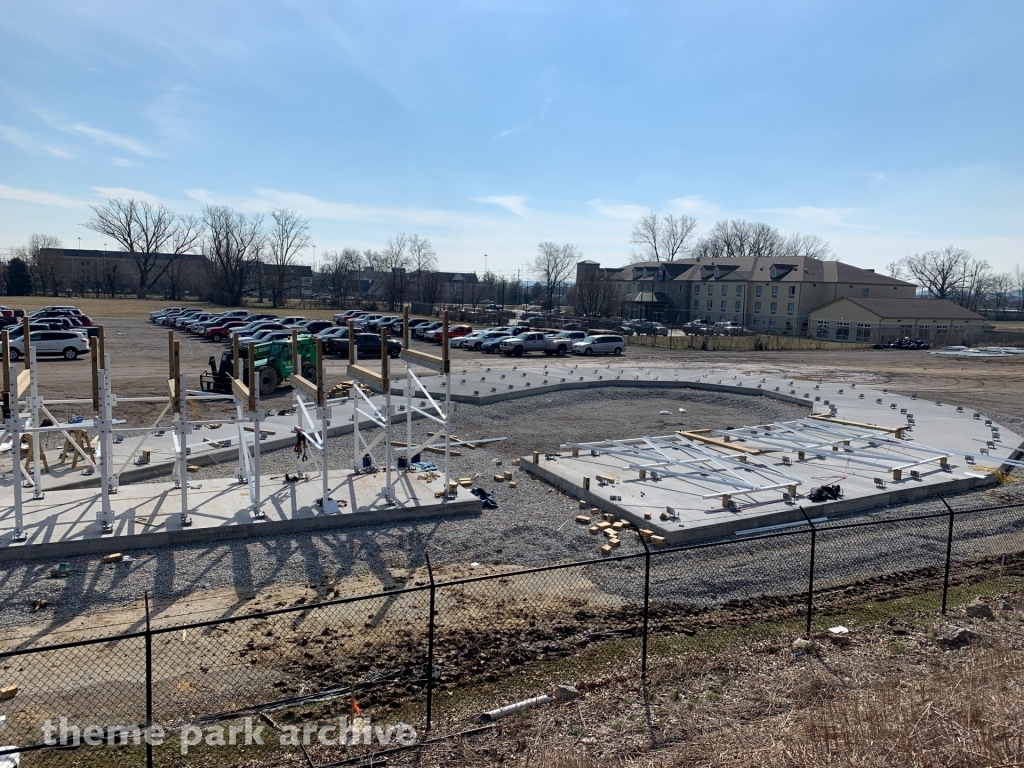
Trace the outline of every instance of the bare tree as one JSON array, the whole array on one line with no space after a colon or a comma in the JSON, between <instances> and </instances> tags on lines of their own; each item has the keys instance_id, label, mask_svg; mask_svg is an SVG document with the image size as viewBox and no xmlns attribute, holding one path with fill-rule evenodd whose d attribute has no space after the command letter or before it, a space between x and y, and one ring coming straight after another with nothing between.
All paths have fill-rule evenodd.
<instances>
[{"instance_id":1,"label":"bare tree","mask_svg":"<svg viewBox=\"0 0 1024 768\"><path fill-rule=\"evenodd\" d=\"M309 236L309 220L303 218L296 212L281 208L276 208L271 211L271 223L268 235L268 251L269 257L267 265L270 279L270 290L273 308L281 307L287 291L294 287L294 277L297 258L301 252L310 246L312 242Z\"/></svg>"},{"instance_id":2,"label":"bare tree","mask_svg":"<svg viewBox=\"0 0 1024 768\"><path fill-rule=\"evenodd\" d=\"M195 216L179 216L162 204L154 205L146 201L126 200L116 198L101 206L92 206L94 215L84 226L115 241L125 251L132 255L138 276L137 296L143 299L180 254L191 252L202 239L202 222Z\"/></svg>"},{"instance_id":3,"label":"bare tree","mask_svg":"<svg viewBox=\"0 0 1024 768\"><path fill-rule=\"evenodd\" d=\"M1024 267L1019 263L1015 265L1012 275L1013 289L1017 295L1017 311L1024 314Z\"/></svg>"},{"instance_id":4,"label":"bare tree","mask_svg":"<svg viewBox=\"0 0 1024 768\"><path fill-rule=\"evenodd\" d=\"M420 301L431 305L435 305L441 302L446 285L445 279L443 275L436 271L432 271L423 273L420 284Z\"/></svg>"},{"instance_id":5,"label":"bare tree","mask_svg":"<svg viewBox=\"0 0 1024 768\"><path fill-rule=\"evenodd\" d=\"M818 235L794 233L787 238L784 247L787 256L814 258L821 261L840 261L839 257L833 252L828 242Z\"/></svg>"},{"instance_id":6,"label":"bare tree","mask_svg":"<svg viewBox=\"0 0 1024 768\"><path fill-rule=\"evenodd\" d=\"M982 300L982 304L993 312L996 319L1004 318L1011 302L1011 293L1013 292L1014 280L1013 274L1009 272L992 274L988 281L987 291Z\"/></svg>"},{"instance_id":7,"label":"bare tree","mask_svg":"<svg viewBox=\"0 0 1024 768\"><path fill-rule=\"evenodd\" d=\"M381 278L384 282L386 298L392 311L404 301L405 292L407 284L409 270L412 264L409 251L409 238L403 233L399 233L388 239L386 246L380 255L379 267L377 271L381 273Z\"/></svg>"},{"instance_id":8,"label":"bare tree","mask_svg":"<svg viewBox=\"0 0 1024 768\"><path fill-rule=\"evenodd\" d=\"M262 254L266 241L261 216L254 214L247 217L227 206L204 206L203 219L207 235L205 251L211 261L223 303L236 306L240 305L250 277Z\"/></svg>"},{"instance_id":9,"label":"bare tree","mask_svg":"<svg viewBox=\"0 0 1024 768\"><path fill-rule=\"evenodd\" d=\"M972 311L977 311L985 298L991 292L994 275L987 261L974 259L968 256L964 266L961 283L954 293L955 301L960 305Z\"/></svg>"},{"instance_id":10,"label":"bare tree","mask_svg":"<svg viewBox=\"0 0 1024 768\"><path fill-rule=\"evenodd\" d=\"M653 212L641 216L634 225L630 240L631 244L639 246L641 250L633 252L632 257L633 262L646 261L673 261L684 256L688 249L688 243L697 227L697 218L686 215L677 216L670 214L660 216Z\"/></svg>"},{"instance_id":11,"label":"bare tree","mask_svg":"<svg viewBox=\"0 0 1024 768\"><path fill-rule=\"evenodd\" d=\"M571 274L575 267L576 263L582 259L583 253L576 245L570 244L560 245L549 241L538 244L538 253L531 265L533 273L538 276L547 296L548 312L552 310L553 297L562 284Z\"/></svg>"},{"instance_id":12,"label":"bare tree","mask_svg":"<svg viewBox=\"0 0 1024 768\"><path fill-rule=\"evenodd\" d=\"M576 283L569 295L569 303L573 304L577 314L586 317L607 317L613 314L618 295L614 284L603 275L593 274Z\"/></svg>"},{"instance_id":13,"label":"bare tree","mask_svg":"<svg viewBox=\"0 0 1024 768\"><path fill-rule=\"evenodd\" d=\"M374 272L380 272L384 271L383 263L385 258L381 252L370 249L363 250L363 257L369 269Z\"/></svg>"},{"instance_id":14,"label":"bare tree","mask_svg":"<svg viewBox=\"0 0 1024 768\"><path fill-rule=\"evenodd\" d=\"M422 301L422 283L424 274L437 269L437 255L429 240L414 234L409 241L409 253L412 269L415 275L416 295L418 300Z\"/></svg>"},{"instance_id":15,"label":"bare tree","mask_svg":"<svg viewBox=\"0 0 1024 768\"><path fill-rule=\"evenodd\" d=\"M28 262L33 274L34 281L45 294L48 290L51 296L59 296L66 282L70 276L72 262L56 251L62 247L62 242L58 237L42 234L34 234L30 236L27 251Z\"/></svg>"},{"instance_id":16,"label":"bare tree","mask_svg":"<svg viewBox=\"0 0 1024 768\"><path fill-rule=\"evenodd\" d=\"M968 251L949 245L942 249L904 257L901 264L907 271L930 296L942 299L956 299L956 294L964 279L964 273L971 258Z\"/></svg>"},{"instance_id":17,"label":"bare tree","mask_svg":"<svg viewBox=\"0 0 1024 768\"><path fill-rule=\"evenodd\" d=\"M893 278L898 279L903 279L904 275L902 261L894 261L887 264L885 268L888 275Z\"/></svg>"},{"instance_id":18,"label":"bare tree","mask_svg":"<svg viewBox=\"0 0 1024 768\"><path fill-rule=\"evenodd\" d=\"M352 293L357 277L363 266L363 258L358 250L351 248L346 248L341 251L325 252L323 258L324 269L328 278L332 295L342 302Z\"/></svg>"}]
</instances>

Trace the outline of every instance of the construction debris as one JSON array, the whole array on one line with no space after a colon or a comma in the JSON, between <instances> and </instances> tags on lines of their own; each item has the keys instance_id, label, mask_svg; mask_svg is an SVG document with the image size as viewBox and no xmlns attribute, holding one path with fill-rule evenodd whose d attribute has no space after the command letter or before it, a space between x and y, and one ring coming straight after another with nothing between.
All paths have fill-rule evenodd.
<instances>
[{"instance_id":1,"label":"construction debris","mask_svg":"<svg viewBox=\"0 0 1024 768\"><path fill-rule=\"evenodd\" d=\"M0 700L7 700L15 697L19 691L19 687L16 685L10 685L0 689Z\"/></svg>"}]
</instances>

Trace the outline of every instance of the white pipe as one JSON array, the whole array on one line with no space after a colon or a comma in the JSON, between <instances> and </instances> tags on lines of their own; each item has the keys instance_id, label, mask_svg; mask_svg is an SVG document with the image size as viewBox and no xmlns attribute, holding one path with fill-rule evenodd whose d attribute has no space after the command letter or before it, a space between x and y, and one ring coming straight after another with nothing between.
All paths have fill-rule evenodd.
<instances>
[{"instance_id":1,"label":"white pipe","mask_svg":"<svg viewBox=\"0 0 1024 768\"><path fill-rule=\"evenodd\" d=\"M492 722L530 707L551 702L555 700L553 696L545 694L482 713L477 719L478 722Z\"/></svg>"}]
</instances>

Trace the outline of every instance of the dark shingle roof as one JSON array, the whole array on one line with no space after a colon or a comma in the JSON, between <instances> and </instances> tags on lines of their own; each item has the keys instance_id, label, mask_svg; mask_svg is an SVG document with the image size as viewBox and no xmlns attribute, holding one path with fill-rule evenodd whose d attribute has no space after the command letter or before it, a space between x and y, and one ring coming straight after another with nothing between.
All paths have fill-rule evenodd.
<instances>
[{"instance_id":1,"label":"dark shingle roof","mask_svg":"<svg viewBox=\"0 0 1024 768\"><path fill-rule=\"evenodd\" d=\"M981 315L943 299L903 298L875 298L845 297L845 299L862 307L883 318L957 319L974 320L984 320Z\"/></svg>"}]
</instances>

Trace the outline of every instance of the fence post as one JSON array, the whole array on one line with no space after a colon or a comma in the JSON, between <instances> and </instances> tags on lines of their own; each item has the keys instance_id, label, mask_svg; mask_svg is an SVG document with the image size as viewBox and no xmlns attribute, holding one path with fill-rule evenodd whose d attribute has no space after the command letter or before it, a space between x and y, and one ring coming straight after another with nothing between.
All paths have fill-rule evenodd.
<instances>
[{"instance_id":1,"label":"fence post","mask_svg":"<svg viewBox=\"0 0 1024 768\"><path fill-rule=\"evenodd\" d=\"M800 510L811 529L811 545L809 569L809 578L807 598L806 617L806 628L807 640L811 639L812 632L813 600L815 568L816 544L816 527L804 510L800 505Z\"/></svg>"},{"instance_id":2,"label":"fence post","mask_svg":"<svg viewBox=\"0 0 1024 768\"><path fill-rule=\"evenodd\" d=\"M641 680L645 682L647 674L648 648L649 606L650 576L651 554L647 541L641 535L640 540L644 547L645 551L644 603L643 612L642 648L641 669Z\"/></svg>"},{"instance_id":3,"label":"fence post","mask_svg":"<svg viewBox=\"0 0 1024 768\"><path fill-rule=\"evenodd\" d=\"M951 563L951 550L953 537L954 523L954 510L946 501L944 497L940 494L938 497L946 507L949 512L947 539L941 609L941 615L945 616L947 612L947 601Z\"/></svg>"},{"instance_id":4,"label":"fence post","mask_svg":"<svg viewBox=\"0 0 1024 768\"><path fill-rule=\"evenodd\" d=\"M428 645L427 674L426 731L430 732L432 725L432 704L434 673L434 643L435 621L435 602L436 588L429 554L425 554L426 563L428 572L430 589L429 594Z\"/></svg>"},{"instance_id":5,"label":"fence post","mask_svg":"<svg viewBox=\"0 0 1024 768\"><path fill-rule=\"evenodd\" d=\"M152 638L150 620L149 595L148 589L145 593L146 634L145 639L146 675L146 755L147 768L153 768L153 756L150 729L152 728L153 712L152 667Z\"/></svg>"}]
</instances>

